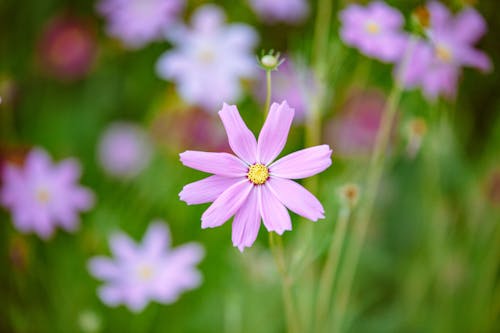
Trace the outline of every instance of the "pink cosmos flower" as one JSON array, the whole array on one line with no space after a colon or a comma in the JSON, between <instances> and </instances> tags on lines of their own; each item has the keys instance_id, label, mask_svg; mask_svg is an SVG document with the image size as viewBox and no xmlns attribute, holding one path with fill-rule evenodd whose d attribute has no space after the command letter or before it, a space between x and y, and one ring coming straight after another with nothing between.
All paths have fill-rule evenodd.
<instances>
[{"instance_id":1,"label":"pink cosmos flower","mask_svg":"<svg viewBox=\"0 0 500 333\"><path fill-rule=\"evenodd\" d=\"M340 13L340 18L342 22L342 27L340 31L341 38L346 44L357 48L362 53L366 55L380 60L384 62L394 62L400 60L404 52L407 41L407 37L401 30L404 24L404 18L401 13L397 10L380 1L374 1L365 7L355 4L351 5Z\"/></svg>"},{"instance_id":2,"label":"pink cosmos flower","mask_svg":"<svg viewBox=\"0 0 500 333\"><path fill-rule=\"evenodd\" d=\"M262 19L270 23L282 22L291 23L295 23L303 21L309 13L309 6L307 0L250 0L250 4L255 13Z\"/></svg>"},{"instance_id":3,"label":"pink cosmos flower","mask_svg":"<svg viewBox=\"0 0 500 333\"><path fill-rule=\"evenodd\" d=\"M357 157L361 158L370 156L374 146L381 121L386 100L383 94L376 90L372 90L364 91L354 90L350 95L346 102L342 107L341 112L326 123L324 131L325 135L325 142L330 143L335 142L337 155L353 158Z\"/></svg>"},{"instance_id":4,"label":"pink cosmos flower","mask_svg":"<svg viewBox=\"0 0 500 333\"><path fill-rule=\"evenodd\" d=\"M141 312L151 299L165 305L175 302L182 292L198 287L201 283L202 278L195 266L199 263L204 255L203 247L195 243L188 243L174 249L170 248L171 243L169 230L165 223L157 221L151 224L146 232L141 244L137 244L125 234L120 232L113 234L110 239L110 247L115 259L98 256L91 259L88 264L89 270L94 277L106 281L105 285L99 288L98 295L103 302L110 306L116 306L124 303L132 312Z\"/></svg>"},{"instance_id":5,"label":"pink cosmos flower","mask_svg":"<svg viewBox=\"0 0 500 333\"><path fill-rule=\"evenodd\" d=\"M171 27L176 21L178 15L184 6L185 0L101 0L98 5L97 9L99 13L106 17L108 21L107 31L109 35L116 37L122 40L124 44L130 48L139 48L152 41L158 39L162 36L164 29Z\"/></svg>"},{"instance_id":6,"label":"pink cosmos flower","mask_svg":"<svg viewBox=\"0 0 500 333\"><path fill-rule=\"evenodd\" d=\"M92 25L86 19L66 14L55 16L45 27L38 43L38 53L43 70L52 76L64 81L71 81L83 78L89 73L96 57L97 49L96 37Z\"/></svg>"},{"instance_id":7,"label":"pink cosmos flower","mask_svg":"<svg viewBox=\"0 0 500 333\"><path fill-rule=\"evenodd\" d=\"M316 146L298 151L273 162L284 148L295 111L286 102L272 104L269 114L257 140L242 120L236 107L225 104L219 114L227 133L231 149L236 154L189 151L180 154L181 161L185 166L205 172L214 174L208 178L186 185L178 196L188 204L214 203L202 214L202 228L210 228L220 226L234 215L232 230L232 243L242 251L253 244L259 231L261 218L267 230L281 234L286 230L292 230L291 220L286 207L295 213L313 221L324 218L324 210L320 202L306 189L290 179L299 179L309 177L323 171L331 165L331 151L328 145Z\"/></svg>"},{"instance_id":8,"label":"pink cosmos flower","mask_svg":"<svg viewBox=\"0 0 500 333\"><path fill-rule=\"evenodd\" d=\"M241 79L254 77L258 71L258 67L255 61L253 50L258 38L255 30L250 26L243 24L224 24L225 16L223 11L215 5L206 5L197 9L191 20L192 28L180 27L169 32L167 37L175 45L174 49L166 52L157 63L157 73L161 78L174 81L180 94L185 101L211 111L219 109L223 101L236 101L242 95Z\"/></svg>"},{"instance_id":9,"label":"pink cosmos flower","mask_svg":"<svg viewBox=\"0 0 500 333\"><path fill-rule=\"evenodd\" d=\"M75 231L79 224L78 212L89 210L93 204L93 194L89 190L78 185L77 181L80 176L80 168L78 162L72 159L65 160L55 166L46 152L40 149L34 149L28 155L23 167L18 167L11 165L7 165L4 170L3 185L0 192L0 202L11 211L14 224L19 231L24 233L33 231L46 240L52 235L56 226L60 226L67 231Z\"/></svg>"},{"instance_id":10,"label":"pink cosmos flower","mask_svg":"<svg viewBox=\"0 0 500 333\"><path fill-rule=\"evenodd\" d=\"M100 164L107 173L112 176L125 179L137 176L144 168L148 166L152 156L152 147L147 133L139 126L132 123L124 122L115 122L108 127L104 132L100 140L98 150L98 156Z\"/></svg>"},{"instance_id":11,"label":"pink cosmos flower","mask_svg":"<svg viewBox=\"0 0 500 333\"><path fill-rule=\"evenodd\" d=\"M427 7L430 13L430 27L427 32L429 41L420 40L416 41L404 73L402 79L407 88L422 87L425 96L432 100L441 94L451 99L456 95L457 83L461 73L461 67L467 66L477 68L483 71L489 71L492 66L490 61L486 54L475 49L474 44L486 33L486 23L479 13L471 7L463 10L454 17L445 6L437 2L430 2Z\"/></svg>"}]
</instances>

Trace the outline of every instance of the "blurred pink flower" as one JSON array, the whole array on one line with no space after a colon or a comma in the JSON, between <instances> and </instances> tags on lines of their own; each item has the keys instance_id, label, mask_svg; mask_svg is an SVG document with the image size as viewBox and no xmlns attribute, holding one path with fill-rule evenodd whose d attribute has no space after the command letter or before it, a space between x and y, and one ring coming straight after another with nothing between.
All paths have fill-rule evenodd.
<instances>
[{"instance_id":1,"label":"blurred pink flower","mask_svg":"<svg viewBox=\"0 0 500 333\"><path fill-rule=\"evenodd\" d=\"M115 122L108 127L101 136L98 149L98 155L99 161L104 170L110 175L120 178L131 178L138 175L150 162L152 153L152 149L148 135L141 127L132 123L122 122Z\"/></svg>"},{"instance_id":2,"label":"blurred pink flower","mask_svg":"<svg viewBox=\"0 0 500 333\"><path fill-rule=\"evenodd\" d=\"M286 100L295 111L294 121L299 123L304 121L311 104L311 100L317 87L313 72L306 68L300 68L293 62L287 59L284 63L280 65L278 70L272 73L272 100ZM263 104L266 98L266 76L264 71L262 71L257 84L256 95Z\"/></svg>"},{"instance_id":3,"label":"blurred pink flower","mask_svg":"<svg viewBox=\"0 0 500 333\"><path fill-rule=\"evenodd\" d=\"M204 249L196 243L190 243L174 248L170 248L171 244L170 233L166 224L158 220L150 224L141 244L137 244L125 234L120 232L114 233L110 239L110 243L113 259L100 256L95 257L89 260L88 267L91 274L96 278L105 281L105 285L98 289L98 294L101 300L109 306L116 306L123 303L133 312L141 312L149 301L156 301L163 304L169 304L175 302L184 291L196 288L201 284L202 277L195 266L200 262L204 255Z\"/></svg>"},{"instance_id":4,"label":"blurred pink flower","mask_svg":"<svg viewBox=\"0 0 500 333\"><path fill-rule=\"evenodd\" d=\"M463 10L454 17L446 7L438 2L430 2L427 7L430 13L430 26L427 32L429 40L425 41L421 39L415 42L414 49L409 60L402 79L407 88L421 87L426 97L432 100L441 95L452 98L456 95L457 84L461 73L461 67L467 66L477 68L484 71L490 70L492 66L490 61L486 54L475 49L474 45L486 32L486 23L479 13L471 7Z\"/></svg>"},{"instance_id":5,"label":"blurred pink flower","mask_svg":"<svg viewBox=\"0 0 500 333\"><path fill-rule=\"evenodd\" d=\"M171 27L176 23L178 15L184 7L185 0L101 0L98 5L97 9L100 14L106 17L107 21L107 33L111 36L118 38L128 47L134 49L142 47L146 44L161 37L166 29Z\"/></svg>"},{"instance_id":6,"label":"blurred pink flower","mask_svg":"<svg viewBox=\"0 0 500 333\"><path fill-rule=\"evenodd\" d=\"M174 49L163 54L157 64L157 73L162 78L175 81L178 90L183 99L190 103L198 105L210 111L215 111L222 105L223 101L235 101L242 95L240 79L252 77L257 73L258 68L252 51L257 41L257 34L252 27L242 24L236 24L224 25L224 12L214 5L206 5L197 9L192 18L192 28L182 27L175 29L168 35L168 39L175 45Z\"/></svg>"},{"instance_id":7,"label":"blurred pink flower","mask_svg":"<svg viewBox=\"0 0 500 333\"><path fill-rule=\"evenodd\" d=\"M290 217L286 207L297 214L313 221L324 218L324 210L320 202L305 188L290 179L299 179L312 176L325 170L331 165L331 151L328 145L317 146L298 151L273 162L284 148L295 112L285 101L280 104L273 103L266 121L260 133L258 141L242 120L236 107L225 104L219 114L226 130L231 148L235 154L188 151L180 154L181 161L185 166L205 172L214 174L208 178L186 185L178 196L189 205L213 202L202 216L202 228L210 228L219 226L235 215L232 227L232 243L242 251L253 244L259 231L261 218L267 230L281 234L286 230L292 230Z\"/></svg>"},{"instance_id":8,"label":"blurred pink flower","mask_svg":"<svg viewBox=\"0 0 500 333\"><path fill-rule=\"evenodd\" d=\"M348 45L358 48L359 51L367 56L375 58L385 62L395 62L401 59L404 52L407 41L407 37L401 30L404 24L404 16L397 10L380 1L375 1L364 7L354 3L339 13L342 25L340 32L342 40Z\"/></svg>"},{"instance_id":9,"label":"blurred pink flower","mask_svg":"<svg viewBox=\"0 0 500 333\"><path fill-rule=\"evenodd\" d=\"M254 12L263 20L270 23L282 22L291 23L295 23L303 21L309 15L309 6L307 0L249 0L251 6Z\"/></svg>"},{"instance_id":10,"label":"blurred pink flower","mask_svg":"<svg viewBox=\"0 0 500 333\"><path fill-rule=\"evenodd\" d=\"M46 152L40 149L33 149L27 157L23 166L19 167L9 164L4 168L3 186L0 192L0 202L11 211L14 225L22 233L35 232L42 238L47 239L52 235L56 226L60 226L67 231L75 231L79 224L78 212L88 210L92 207L94 200L92 192L78 185L77 181L80 176L80 165L75 159L66 159L55 166Z\"/></svg>"},{"instance_id":11,"label":"blurred pink flower","mask_svg":"<svg viewBox=\"0 0 500 333\"><path fill-rule=\"evenodd\" d=\"M172 149L177 152L185 150L190 147L196 147L201 150L230 151L226 136L223 128L217 120L211 115L196 107L192 107L184 109L163 111L158 113L152 123L152 133L155 141Z\"/></svg>"},{"instance_id":12,"label":"blurred pink flower","mask_svg":"<svg viewBox=\"0 0 500 333\"><path fill-rule=\"evenodd\" d=\"M359 157L366 156L370 154L374 145L381 120L385 103L385 98L380 92L374 91L356 92L348 100L342 109L341 113L332 119L326 124L324 132L326 141L330 143L335 143L335 149L339 155L347 157Z\"/></svg>"},{"instance_id":13,"label":"blurred pink flower","mask_svg":"<svg viewBox=\"0 0 500 333\"><path fill-rule=\"evenodd\" d=\"M48 74L61 80L70 81L80 79L87 75L91 68L96 57L97 46L94 31L90 24L84 19L70 15L65 14L57 16L46 25L38 42L38 51L41 64L43 68Z\"/></svg>"}]
</instances>

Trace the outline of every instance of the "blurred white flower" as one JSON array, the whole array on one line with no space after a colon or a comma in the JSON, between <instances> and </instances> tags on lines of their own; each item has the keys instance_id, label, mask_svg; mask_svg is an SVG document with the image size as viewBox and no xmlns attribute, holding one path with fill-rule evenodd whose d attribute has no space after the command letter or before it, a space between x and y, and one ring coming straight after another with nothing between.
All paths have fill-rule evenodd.
<instances>
[{"instance_id":1,"label":"blurred white flower","mask_svg":"<svg viewBox=\"0 0 500 333\"><path fill-rule=\"evenodd\" d=\"M220 109L223 102L232 103L237 101L242 92L240 79L254 77L258 71L258 67L252 51L258 38L254 28L244 24L234 24L224 25L225 16L222 10L213 5L206 5L199 8L194 14L191 20L191 28L181 26L169 32L166 37L174 44L174 49L163 54L157 64L157 73L161 78L174 81L180 94L187 102L198 105L214 112Z\"/></svg>"}]
</instances>

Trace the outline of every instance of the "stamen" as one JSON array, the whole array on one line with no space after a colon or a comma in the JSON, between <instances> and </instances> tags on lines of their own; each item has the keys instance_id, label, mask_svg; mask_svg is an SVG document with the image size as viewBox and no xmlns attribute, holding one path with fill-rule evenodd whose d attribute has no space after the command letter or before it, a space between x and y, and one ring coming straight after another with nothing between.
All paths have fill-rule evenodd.
<instances>
[{"instance_id":1,"label":"stamen","mask_svg":"<svg viewBox=\"0 0 500 333\"><path fill-rule=\"evenodd\" d=\"M269 176L269 171L268 169L265 165L258 163L251 165L248 170L247 177L250 181L256 185L261 185L265 183L268 180Z\"/></svg>"},{"instance_id":2,"label":"stamen","mask_svg":"<svg viewBox=\"0 0 500 333\"><path fill-rule=\"evenodd\" d=\"M435 49L435 53L437 58L443 62L448 63L449 63L452 61L453 57L451 50L447 47L443 45L437 45Z\"/></svg>"},{"instance_id":3,"label":"stamen","mask_svg":"<svg viewBox=\"0 0 500 333\"><path fill-rule=\"evenodd\" d=\"M153 269L148 265L141 265L138 270L138 275L141 280L146 281L150 280L153 275Z\"/></svg>"},{"instance_id":4,"label":"stamen","mask_svg":"<svg viewBox=\"0 0 500 333\"><path fill-rule=\"evenodd\" d=\"M374 22L368 22L365 27L367 32L374 35L378 34L380 32L380 28L378 24Z\"/></svg>"},{"instance_id":5,"label":"stamen","mask_svg":"<svg viewBox=\"0 0 500 333\"><path fill-rule=\"evenodd\" d=\"M51 197L50 192L45 189L39 189L36 193L36 198L40 203L45 204L49 202Z\"/></svg>"}]
</instances>

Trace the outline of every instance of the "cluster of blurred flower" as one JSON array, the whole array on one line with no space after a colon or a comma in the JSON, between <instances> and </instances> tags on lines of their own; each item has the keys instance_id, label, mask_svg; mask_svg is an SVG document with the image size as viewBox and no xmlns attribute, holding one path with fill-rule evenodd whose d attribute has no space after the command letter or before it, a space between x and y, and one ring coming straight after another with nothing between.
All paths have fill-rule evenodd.
<instances>
[{"instance_id":1,"label":"cluster of blurred flower","mask_svg":"<svg viewBox=\"0 0 500 333\"><path fill-rule=\"evenodd\" d=\"M432 100L441 95L448 97L455 96L462 66L468 66L487 71L491 69L490 59L482 52L475 49L474 44L486 33L486 23L479 13L473 8L466 8L455 16L441 3L433 1L428 4L416 14L419 27L424 33L424 37L419 37L416 31L411 33L403 31L404 19L403 15L397 10L380 1L375 1L364 7L357 5L351 5L340 13L342 24L340 33L344 42L359 49L365 55L390 63L397 64L395 75L407 89L420 87L428 98Z\"/></svg>"},{"instance_id":2,"label":"cluster of blurred flower","mask_svg":"<svg viewBox=\"0 0 500 333\"><path fill-rule=\"evenodd\" d=\"M330 166L330 148L326 145L309 148L274 161L283 149L293 117L299 123L307 119L317 82L312 70L298 61L287 60L273 76L273 101L288 101L273 105L258 140L249 131L235 107L222 104L235 103L245 95L244 79L256 82L251 92L258 100L263 101L265 77L255 61L254 50L259 41L257 30L245 23L227 23L224 11L215 5L204 5L193 11L188 24L181 19L186 0L99 0L96 10L106 21L106 31L111 37L119 39L127 50L137 50L154 41L168 42L172 45L151 67L151 72L175 85L177 93L189 106L175 121L169 140L186 143L186 133L196 133L200 138L190 136L188 145L219 150L229 150L222 135L214 135L213 114L222 107L220 115L229 139L229 146L237 156L188 151L181 155L182 164L214 175L186 186L180 194L181 199L190 204L214 202L202 216L202 228L219 226L234 215L232 242L240 250L253 244L258 234L261 218L267 230L281 233L292 228L286 208L313 221L323 217L324 211L320 202L300 185L290 180L312 176ZM407 89L419 87L431 101L439 96L454 97L463 66L473 67L487 72L492 66L488 57L473 47L487 30L484 20L474 8L467 8L455 15L439 2L429 2L424 12L428 14L428 22L421 17L422 34L403 31L404 17L399 11L379 0L366 6L350 5L340 13L340 38L346 44L356 48L364 55L395 65L393 77ZM201 276L195 267L204 254L202 248L194 243L169 250L170 236L165 223L155 222L148 229L141 245L136 244L123 233L112 234L109 245L116 260L98 257L90 260L89 269L94 276L108 283L98 291L100 298L108 305L124 304L139 312L151 299L165 304L175 301L182 291L194 288L201 283ZM57 226L74 233L79 226L79 214L90 210L98 201L92 191L78 184L81 172L78 161L71 158L56 164L42 148L34 148L19 164L9 163L2 170L1 204L10 211L14 225L20 233L34 232L45 240L52 236ZM98 50L94 26L83 19L65 13L49 22L42 33L39 43L39 61L48 74L65 81L81 80L95 66ZM344 111L326 125L328 142L335 142L335 146L343 156L366 154L371 150L379 125L385 99L379 91L355 92L345 105ZM155 148L147 131L136 124L118 121L106 128L96 149L98 161L104 171L112 177L127 180L139 175L153 157ZM265 24L299 24L310 14L306 0L249 0L249 6ZM425 122L417 119L410 123L409 154L415 155L425 131ZM153 138L165 132L164 122L160 119L152 125ZM245 170L254 166L255 173L252 179ZM194 132L190 126L200 126Z\"/></svg>"}]
</instances>

